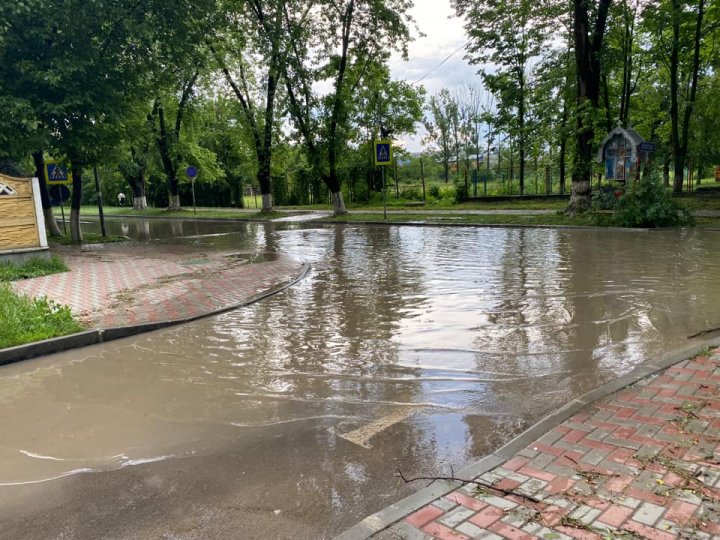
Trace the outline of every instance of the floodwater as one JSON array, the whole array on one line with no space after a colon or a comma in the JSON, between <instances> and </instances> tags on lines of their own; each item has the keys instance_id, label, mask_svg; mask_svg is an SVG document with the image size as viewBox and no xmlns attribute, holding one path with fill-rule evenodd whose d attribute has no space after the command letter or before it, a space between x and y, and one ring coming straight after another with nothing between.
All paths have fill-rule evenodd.
<instances>
[{"instance_id":1,"label":"floodwater","mask_svg":"<svg viewBox=\"0 0 720 540\"><path fill-rule=\"evenodd\" d=\"M112 233L163 242L187 242L212 248L281 252L312 264L311 275L294 287L254 305L183 326L0 368L0 538L328 538L425 485L402 485L393 474L401 469L407 476L445 474L479 459L555 408L640 364L688 343L688 336L720 325L720 234L714 232L331 226L130 220L109 222Z\"/></svg>"}]
</instances>

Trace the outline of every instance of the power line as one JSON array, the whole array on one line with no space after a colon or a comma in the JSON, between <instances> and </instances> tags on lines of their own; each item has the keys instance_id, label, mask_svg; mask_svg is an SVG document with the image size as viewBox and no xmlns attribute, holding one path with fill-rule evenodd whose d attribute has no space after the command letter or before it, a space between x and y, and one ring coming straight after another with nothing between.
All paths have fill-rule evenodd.
<instances>
[{"instance_id":1,"label":"power line","mask_svg":"<svg viewBox=\"0 0 720 540\"><path fill-rule=\"evenodd\" d=\"M431 74L445 64L445 63L462 50L466 48L471 42L473 40L469 40L459 48L446 57L443 61L426 73L419 79L413 82L413 85L417 84L421 82Z\"/></svg>"}]
</instances>

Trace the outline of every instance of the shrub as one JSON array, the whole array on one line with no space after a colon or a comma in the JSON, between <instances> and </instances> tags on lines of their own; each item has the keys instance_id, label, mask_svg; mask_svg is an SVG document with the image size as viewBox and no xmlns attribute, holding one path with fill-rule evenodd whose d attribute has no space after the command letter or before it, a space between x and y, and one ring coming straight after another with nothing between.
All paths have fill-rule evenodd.
<instances>
[{"instance_id":1,"label":"shrub","mask_svg":"<svg viewBox=\"0 0 720 540\"><path fill-rule=\"evenodd\" d=\"M607 185L609 186L604 186L598 191L593 194L592 201L592 210L596 211L605 210L612 210L616 209L620 198L624 192L624 188L619 185Z\"/></svg>"},{"instance_id":2,"label":"shrub","mask_svg":"<svg viewBox=\"0 0 720 540\"><path fill-rule=\"evenodd\" d=\"M618 201L614 218L614 224L623 227L645 227L649 228L674 227L685 225L693 225L694 221L687 209L682 206L666 191L657 175L647 175L631 187Z\"/></svg>"},{"instance_id":3,"label":"shrub","mask_svg":"<svg viewBox=\"0 0 720 540\"><path fill-rule=\"evenodd\" d=\"M455 198L456 202L463 202L469 200L469 192L468 187L462 179L460 179L455 181Z\"/></svg>"},{"instance_id":4,"label":"shrub","mask_svg":"<svg viewBox=\"0 0 720 540\"><path fill-rule=\"evenodd\" d=\"M440 187L437 185L433 185L429 188L428 194L431 198L432 197L436 199L440 199L442 197Z\"/></svg>"},{"instance_id":5,"label":"shrub","mask_svg":"<svg viewBox=\"0 0 720 540\"><path fill-rule=\"evenodd\" d=\"M404 188L401 194L404 199L420 201L423 199L421 189L414 187Z\"/></svg>"}]
</instances>

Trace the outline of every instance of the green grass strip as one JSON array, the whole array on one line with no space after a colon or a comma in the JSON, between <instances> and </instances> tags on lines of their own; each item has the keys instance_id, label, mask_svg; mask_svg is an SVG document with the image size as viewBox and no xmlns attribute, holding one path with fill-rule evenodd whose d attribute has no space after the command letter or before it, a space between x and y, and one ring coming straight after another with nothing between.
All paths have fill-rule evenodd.
<instances>
[{"instance_id":1,"label":"green grass strip","mask_svg":"<svg viewBox=\"0 0 720 540\"><path fill-rule=\"evenodd\" d=\"M34 299L15 293L10 287L8 283L0 283L0 340L0 349L66 335L84 330L83 326L74 319L69 308L58 304L45 298Z\"/></svg>"},{"instance_id":2,"label":"green grass strip","mask_svg":"<svg viewBox=\"0 0 720 540\"><path fill-rule=\"evenodd\" d=\"M19 265L8 262L4 262L0 263L0 281L14 281L24 279L39 277L56 273L67 272L68 268L60 258L54 256L50 259L42 258L33 258Z\"/></svg>"}]
</instances>

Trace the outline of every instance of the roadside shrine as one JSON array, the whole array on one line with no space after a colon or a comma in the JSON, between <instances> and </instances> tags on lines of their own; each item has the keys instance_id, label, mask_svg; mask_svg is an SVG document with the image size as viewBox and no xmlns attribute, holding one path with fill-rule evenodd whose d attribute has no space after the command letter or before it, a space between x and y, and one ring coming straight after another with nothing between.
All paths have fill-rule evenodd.
<instances>
[{"instance_id":1,"label":"roadside shrine","mask_svg":"<svg viewBox=\"0 0 720 540\"><path fill-rule=\"evenodd\" d=\"M597 157L597 162L604 165L604 175L607 180L614 180L624 184L628 179L637 179L642 165L648 161L655 148L655 144L648 142L633 129L626 129L619 125L613 129L601 143Z\"/></svg>"}]
</instances>

